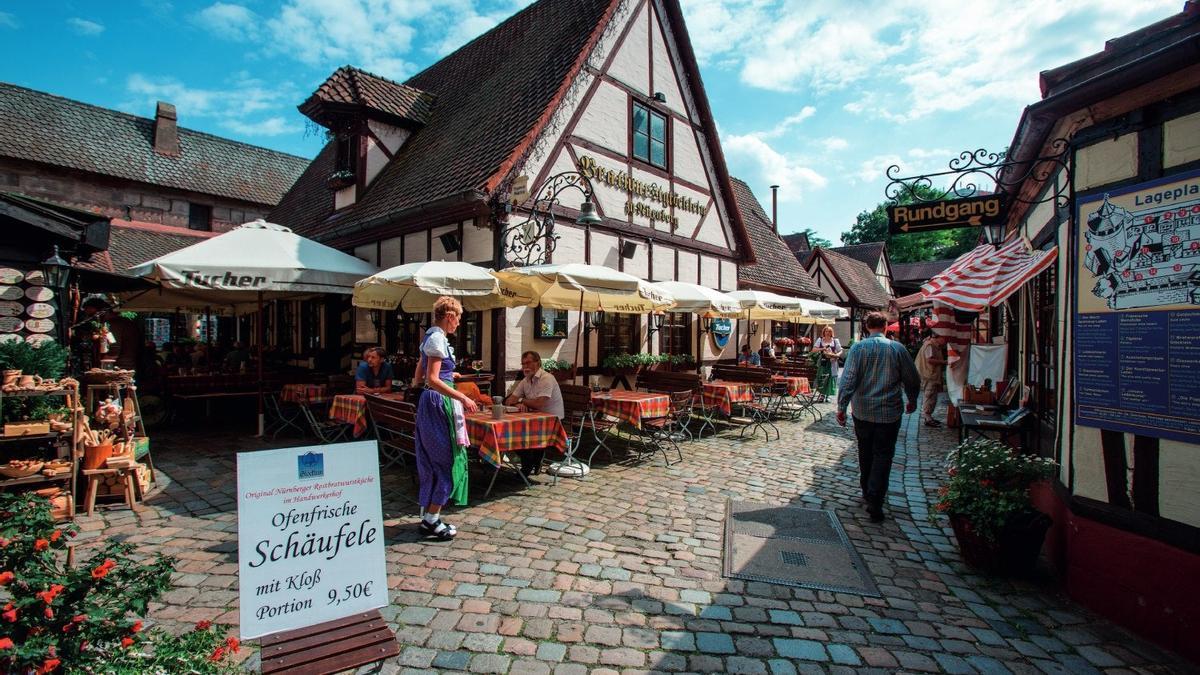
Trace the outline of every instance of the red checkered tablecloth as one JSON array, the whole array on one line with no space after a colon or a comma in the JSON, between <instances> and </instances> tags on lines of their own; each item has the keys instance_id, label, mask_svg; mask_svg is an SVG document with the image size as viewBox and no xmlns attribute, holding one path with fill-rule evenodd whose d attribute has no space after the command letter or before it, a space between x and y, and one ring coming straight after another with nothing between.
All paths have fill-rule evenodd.
<instances>
[{"instance_id":1,"label":"red checkered tablecloth","mask_svg":"<svg viewBox=\"0 0 1200 675\"><path fill-rule=\"evenodd\" d=\"M365 433L367 426L366 400L364 395L351 394L353 395L338 395L334 396L329 415L331 419L353 425L353 436L358 437Z\"/></svg>"},{"instance_id":2,"label":"red checkered tablecloth","mask_svg":"<svg viewBox=\"0 0 1200 675\"><path fill-rule=\"evenodd\" d=\"M592 394L592 401L596 411L629 423L640 430L643 419L651 419L666 416L670 409L670 399L668 395L643 392L615 391Z\"/></svg>"},{"instance_id":3,"label":"red checkered tablecloth","mask_svg":"<svg viewBox=\"0 0 1200 675\"><path fill-rule=\"evenodd\" d=\"M280 397L282 401L301 404L315 404L327 402L329 398L327 386L323 384L283 384L281 390Z\"/></svg>"},{"instance_id":4,"label":"red checkered tablecloth","mask_svg":"<svg viewBox=\"0 0 1200 675\"><path fill-rule=\"evenodd\" d=\"M810 392L810 385L807 377L774 375L771 379L775 382L786 382L789 396L796 396L800 394L806 394Z\"/></svg>"},{"instance_id":5,"label":"red checkered tablecloth","mask_svg":"<svg viewBox=\"0 0 1200 675\"><path fill-rule=\"evenodd\" d=\"M732 413L732 406L736 403L749 402L753 400L753 387L749 383L725 381L718 381L704 383L702 396L704 405L709 408L716 408L724 415L729 417Z\"/></svg>"},{"instance_id":6,"label":"red checkered tablecloth","mask_svg":"<svg viewBox=\"0 0 1200 675\"><path fill-rule=\"evenodd\" d=\"M506 413L502 419L494 419L489 411L466 415L467 431L471 444L479 448L480 457L493 466L500 466L502 453L551 447L555 448L561 453L565 453L567 442L566 432L557 416L543 413Z\"/></svg>"}]
</instances>

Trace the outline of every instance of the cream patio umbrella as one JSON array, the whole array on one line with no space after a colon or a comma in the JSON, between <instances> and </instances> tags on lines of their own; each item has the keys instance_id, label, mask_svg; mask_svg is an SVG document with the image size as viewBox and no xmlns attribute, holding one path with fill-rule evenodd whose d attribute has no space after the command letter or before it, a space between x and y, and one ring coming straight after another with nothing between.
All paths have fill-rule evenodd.
<instances>
[{"instance_id":1,"label":"cream patio umbrella","mask_svg":"<svg viewBox=\"0 0 1200 675\"><path fill-rule=\"evenodd\" d=\"M729 295L739 300L742 310L739 318L747 319L747 344L749 340L749 321L761 319L767 319L787 321L800 321L804 319L804 311L800 298L786 296L765 291L753 290L730 291Z\"/></svg>"},{"instance_id":2,"label":"cream patio umbrella","mask_svg":"<svg viewBox=\"0 0 1200 675\"><path fill-rule=\"evenodd\" d=\"M815 300L801 298L799 300L802 306L804 319L812 318L812 323L829 323L836 319L843 318L847 318L849 314L848 310L839 306ZM798 322L810 322L805 319Z\"/></svg>"},{"instance_id":3,"label":"cream patio umbrella","mask_svg":"<svg viewBox=\"0 0 1200 675\"><path fill-rule=\"evenodd\" d=\"M259 436L263 433L264 423L262 337L262 303L269 299L295 299L326 293L351 294L355 282L376 272L376 268L362 260L293 233L290 229L259 219L198 243L130 268L132 274L154 284L155 288L122 297L122 308L130 310L214 309L232 313L256 308L259 314L257 348L259 377L258 408Z\"/></svg>"},{"instance_id":4,"label":"cream patio umbrella","mask_svg":"<svg viewBox=\"0 0 1200 675\"><path fill-rule=\"evenodd\" d=\"M451 296L458 298L466 311L478 311L507 306L529 305L532 299L507 285L502 287L496 276L489 269L468 263L455 261L431 261L405 264L387 269L359 281L354 285L353 304L359 307L392 311L398 309L408 313L430 312L438 297Z\"/></svg>"},{"instance_id":5,"label":"cream patio umbrella","mask_svg":"<svg viewBox=\"0 0 1200 675\"><path fill-rule=\"evenodd\" d=\"M738 299L726 293L696 284L674 281L655 282L655 285L675 297L676 305L668 311L679 313L690 313L709 318L724 317L734 318L741 315L741 305ZM700 332L696 334L696 368L699 373L703 366L702 352L700 342Z\"/></svg>"}]
</instances>

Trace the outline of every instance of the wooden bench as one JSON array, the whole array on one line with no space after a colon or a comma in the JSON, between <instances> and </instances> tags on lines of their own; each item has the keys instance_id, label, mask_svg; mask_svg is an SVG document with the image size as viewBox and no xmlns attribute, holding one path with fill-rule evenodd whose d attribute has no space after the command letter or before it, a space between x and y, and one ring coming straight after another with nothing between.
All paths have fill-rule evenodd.
<instances>
[{"instance_id":1,"label":"wooden bench","mask_svg":"<svg viewBox=\"0 0 1200 675\"><path fill-rule=\"evenodd\" d=\"M749 383L755 385L771 385L773 373L770 369L752 366L737 366L717 365L712 368L713 379Z\"/></svg>"},{"instance_id":2,"label":"wooden bench","mask_svg":"<svg viewBox=\"0 0 1200 675\"><path fill-rule=\"evenodd\" d=\"M659 371L650 370L640 373L637 380L637 388L648 391L670 393L685 391L698 392L702 391L702 381L700 376L693 372L681 372Z\"/></svg>"}]
</instances>

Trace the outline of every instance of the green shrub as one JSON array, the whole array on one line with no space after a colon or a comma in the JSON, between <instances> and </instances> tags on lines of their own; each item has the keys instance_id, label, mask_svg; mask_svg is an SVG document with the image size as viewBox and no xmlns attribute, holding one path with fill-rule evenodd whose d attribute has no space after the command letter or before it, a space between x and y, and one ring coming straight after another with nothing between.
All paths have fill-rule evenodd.
<instances>
[{"instance_id":1,"label":"green shrub","mask_svg":"<svg viewBox=\"0 0 1200 675\"><path fill-rule=\"evenodd\" d=\"M0 342L0 370L20 370L25 374L34 374L44 378L58 379L62 375L66 366L68 355L68 349L57 342L48 342L36 347L24 341Z\"/></svg>"}]
</instances>

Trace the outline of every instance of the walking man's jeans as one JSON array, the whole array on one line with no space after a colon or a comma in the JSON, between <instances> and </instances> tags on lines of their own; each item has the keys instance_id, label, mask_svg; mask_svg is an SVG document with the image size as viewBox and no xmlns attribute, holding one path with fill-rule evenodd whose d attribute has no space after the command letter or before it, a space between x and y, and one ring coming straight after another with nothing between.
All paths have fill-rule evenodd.
<instances>
[{"instance_id":1,"label":"walking man's jeans","mask_svg":"<svg viewBox=\"0 0 1200 675\"><path fill-rule=\"evenodd\" d=\"M869 422L854 417L854 427L857 440L862 492L871 512L880 512L887 492L890 472L901 421L882 423Z\"/></svg>"}]
</instances>

